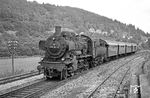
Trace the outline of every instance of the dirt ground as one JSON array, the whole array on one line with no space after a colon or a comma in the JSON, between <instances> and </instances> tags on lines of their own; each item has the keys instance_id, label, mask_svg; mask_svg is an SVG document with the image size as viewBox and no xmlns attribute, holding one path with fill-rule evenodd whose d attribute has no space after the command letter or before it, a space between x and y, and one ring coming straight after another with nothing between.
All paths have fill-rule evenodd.
<instances>
[{"instance_id":1,"label":"dirt ground","mask_svg":"<svg viewBox=\"0 0 150 98\"><path fill-rule=\"evenodd\" d=\"M140 70L141 70L141 73L139 74L140 80L140 86L141 98L150 98L150 51L149 51L145 53L145 61L144 61Z\"/></svg>"}]
</instances>

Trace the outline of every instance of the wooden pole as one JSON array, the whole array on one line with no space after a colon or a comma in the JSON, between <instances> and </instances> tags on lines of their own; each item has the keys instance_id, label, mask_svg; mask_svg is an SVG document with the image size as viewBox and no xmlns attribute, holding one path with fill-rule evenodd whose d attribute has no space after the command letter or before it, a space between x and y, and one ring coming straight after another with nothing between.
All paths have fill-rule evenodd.
<instances>
[{"instance_id":1,"label":"wooden pole","mask_svg":"<svg viewBox=\"0 0 150 98\"><path fill-rule=\"evenodd\" d=\"M14 76L14 53L12 53L12 73Z\"/></svg>"}]
</instances>

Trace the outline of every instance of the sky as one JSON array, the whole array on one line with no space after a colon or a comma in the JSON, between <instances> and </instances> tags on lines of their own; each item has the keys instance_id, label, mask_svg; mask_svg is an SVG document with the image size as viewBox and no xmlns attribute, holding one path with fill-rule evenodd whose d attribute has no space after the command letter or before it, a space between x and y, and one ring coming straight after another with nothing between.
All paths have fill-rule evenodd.
<instances>
[{"instance_id":1,"label":"sky","mask_svg":"<svg viewBox=\"0 0 150 98\"><path fill-rule=\"evenodd\" d=\"M46 3L58 5L63 6L68 6L75 7L90 11L103 16L113 19L115 19L123 23L130 24L132 24L141 29L145 32L146 32L150 33L150 0L27 0L30 1L37 1L39 3Z\"/></svg>"}]
</instances>

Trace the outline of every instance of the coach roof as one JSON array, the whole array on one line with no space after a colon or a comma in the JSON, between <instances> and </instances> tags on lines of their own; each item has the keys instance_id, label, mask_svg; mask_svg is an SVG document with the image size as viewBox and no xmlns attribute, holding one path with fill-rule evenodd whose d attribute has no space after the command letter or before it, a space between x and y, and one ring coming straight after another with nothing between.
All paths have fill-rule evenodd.
<instances>
[{"instance_id":1,"label":"coach roof","mask_svg":"<svg viewBox=\"0 0 150 98\"><path fill-rule=\"evenodd\" d=\"M131 46L137 46L135 43L123 42L114 41L110 40L104 40L106 41L108 45L119 45L126 46L124 45Z\"/></svg>"}]
</instances>

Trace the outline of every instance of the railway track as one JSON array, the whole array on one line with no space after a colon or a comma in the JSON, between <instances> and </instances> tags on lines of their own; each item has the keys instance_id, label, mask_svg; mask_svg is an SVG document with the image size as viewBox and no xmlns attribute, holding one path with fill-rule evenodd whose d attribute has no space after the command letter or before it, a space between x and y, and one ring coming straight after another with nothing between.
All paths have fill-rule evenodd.
<instances>
[{"instance_id":1,"label":"railway track","mask_svg":"<svg viewBox=\"0 0 150 98\"><path fill-rule=\"evenodd\" d=\"M121 66L116 69L109 75L96 87L87 97L88 98L97 98L93 96L95 95L93 94L97 93L98 89L102 87L104 85L105 85L106 82L109 81L110 78L118 71L120 71L118 70L122 68L131 61L137 58L139 57L137 57L135 58L134 58L121 65ZM110 98L116 98L118 92L121 86L123 81L130 69L130 67L128 67L126 71L125 70L124 74L119 82L116 90L113 94L113 96L112 94Z\"/></svg>"},{"instance_id":2,"label":"railway track","mask_svg":"<svg viewBox=\"0 0 150 98\"><path fill-rule=\"evenodd\" d=\"M60 81L59 79L46 80L44 79L40 80L40 81L27 86L16 89L12 91L8 92L5 93L0 95L0 98L36 98L44 94L46 94L44 93L55 88L62 85L70 80L77 78L81 75L86 73L89 71L87 70L85 71L83 71L83 72L76 75L72 77L70 77L65 80ZM93 70L92 68L91 70Z\"/></svg>"},{"instance_id":3,"label":"railway track","mask_svg":"<svg viewBox=\"0 0 150 98\"><path fill-rule=\"evenodd\" d=\"M120 92L120 88L122 85L122 83L130 69L130 66L126 71L124 75L120 81L118 86L117 87L116 92L114 93L112 98L116 98L117 97L117 93Z\"/></svg>"},{"instance_id":4,"label":"railway track","mask_svg":"<svg viewBox=\"0 0 150 98\"><path fill-rule=\"evenodd\" d=\"M82 75L83 74L87 73L89 70L87 70L88 71L83 71L83 72L76 75L65 80L61 81L57 80L58 79L54 80L56 79L49 81L45 81L45 79L42 80L34 84L29 85L15 90L5 93L0 95L0 98L36 98L44 94L46 94L44 93L55 88L62 85L70 80L74 79ZM124 64L124 65L131 61L132 60L136 58L134 58L132 59ZM120 68L122 67L119 67L116 71ZM90 70L94 70L95 69L90 69Z\"/></svg>"},{"instance_id":5,"label":"railway track","mask_svg":"<svg viewBox=\"0 0 150 98\"><path fill-rule=\"evenodd\" d=\"M6 93L2 95L0 95L0 98L26 98L30 97L33 93L38 92L41 90L45 91L44 90L44 88L50 86L50 87L55 86L56 86L56 82L58 81L53 81L51 82L43 80L44 81L40 81L34 84L29 85L25 87L17 89L13 91Z\"/></svg>"},{"instance_id":6,"label":"railway track","mask_svg":"<svg viewBox=\"0 0 150 98\"><path fill-rule=\"evenodd\" d=\"M8 83L19 80L23 79L34 76L41 74L41 73L38 72L40 71L34 71L36 72L32 72L19 75L16 75L4 78L0 78L0 85Z\"/></svg>"}]
</instances>

